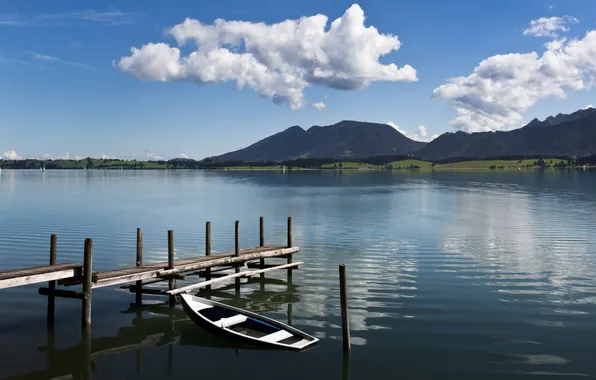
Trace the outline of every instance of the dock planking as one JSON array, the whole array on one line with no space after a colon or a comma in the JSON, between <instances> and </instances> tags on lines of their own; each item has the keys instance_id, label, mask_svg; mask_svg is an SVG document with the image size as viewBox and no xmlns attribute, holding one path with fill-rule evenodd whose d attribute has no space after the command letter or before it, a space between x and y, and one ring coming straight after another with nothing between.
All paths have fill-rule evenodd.
<instances>
[{"instance_id":1,"label":"dock planking","mask_svg":"<svg viewBox=\"0 0 596 380\"><path fill-rule=\"evenodd\" d=\"M166 261L146 265L124 268L114 270L110 271L98 272L93 273L93 283L101 282L106 280L123 276L156 270L164 270L168 269L168 262ZM231 257L236 254L233 252L223 252L225 253L213 254L207 256L203 256L191 258L181 259L174 262L175 268L195 263L209 262L216 259ZM265 247L261 247L245 249L240 251L240 256L255 253L259 253L269 251L280 250L286 247L281 246L267 246Z\"/></svg>"},{"instance_id":2,"label":"dock planking","mask_svg":"<svg viewBox=\"0 0 596 380\"><path fill-rule=\"evenodd\" d=\"M19 269L0 272L0 289L51 281L58 280L80 276L82 272L83 265L76 263L64 263L62 264L58 264L41 266L23 269Z\"/></svg>"},{"instance_id":3,"label":"dock planking","mask_svg":"<svg viewBox=\"0 0 596 380\"><path fill-rule=\"evenodd\" d=\"M262 281L264 273L280 269L288 269L288 275L302 263L292 263L293 254L299 252L301 248L292 246L291 235L291 217L288 218L288 245L264 245L264 219L260 216L259 247L240 249L239 238L239 222L236 221L234 252L212 253L210 237L210 222L207 221L205 255L175 260L173 230L168 230L168 261L147 264L143 265L142 258L142 229L137 229L136 266L100 272L92 272L92 238L85 239L84 264L74 263L56 264L56 235L51 235L50 265L0 272L0 289L46 282L49 286L39 288L38 293L48 297L48 326L54 326L54 297L77 299L82 301L82 327L86 332L91 324L91 298L93 289L115 285L130 284L122 287L136 293L136 305L142 305L142 294L156 294L169 296L170 306L174 306L175 300L174 295L203 287L210 289L211 285L231 279L235 279L236 293L239 293L239 277L248 278L260 273ZM176 289L176 279L184 279L196 275L209 278L205 281ZM142 286L163 281L169 281L169 291L160 291ZM265 258L287 258L287 265L264 265ZM254 267L256 259L261 270L240 272L240 267L244 265ZM67 286L82 285L82 291L56 289L56 285ZM235 274L216 275L217 279L211 279L212 272L216 273L228 269L234 269Z\"/></svg>"}]
</instances>

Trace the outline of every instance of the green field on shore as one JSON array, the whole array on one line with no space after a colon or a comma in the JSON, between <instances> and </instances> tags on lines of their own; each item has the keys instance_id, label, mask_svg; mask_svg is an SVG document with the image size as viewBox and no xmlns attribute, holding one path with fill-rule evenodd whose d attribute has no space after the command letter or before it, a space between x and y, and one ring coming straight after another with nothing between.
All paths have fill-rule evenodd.
<instances>
[{"instance_id":1,"label":"green field on shore","mask_svg":"<svg viewBox=\"0 0 596 380\"><path fill-rule=\"evenodd\" d=\"M108 169L117 170L121 168L125 170L166 169L201 169L235 171L287 171L330 170L359 171L414 170L418 171L439 170L509 170L532 169L543 167L547 168L571 166L568 161L555 158L543 158L539 166L540 159L508 160L473 160L441 164L413 159L394 161L384 165L377 165L364 162L350 161L321 164L310 162L297 162L292 165L272 164L268 165L244 163L227 166L223 163L213 165L200 163L196 161L185 162L177 161L147 161L104 159L60 160L49 160L45 161L33 160L12 161L8 160L0 160L0 168L15 169L38 169L45 166L47 170L56 169L99 169L104 170Z\"/></svg>"}]
</instances>

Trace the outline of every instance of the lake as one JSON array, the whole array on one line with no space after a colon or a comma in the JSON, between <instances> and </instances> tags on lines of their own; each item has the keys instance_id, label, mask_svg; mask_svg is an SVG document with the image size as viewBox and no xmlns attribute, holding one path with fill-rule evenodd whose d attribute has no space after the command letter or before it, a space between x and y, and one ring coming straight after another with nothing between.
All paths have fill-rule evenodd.
<instances>
[{"instance_id":1,"label":"lake","mask_svg":"<svg viewBox=\"0 0 596 380\"><path fill-rule=\"evenodd\" d=\"M425 379L434 378L489 379L533 378L557 374L557 378L596 377L594 350L596 339L596 172L583 171L475 172L384 172L372 173L144 171L3 171L0 177L0 271L48 264L50 233L58 234L58 262L82 262L84 238L93 238L93 271L135 265L136 227L144 228L144 263L167 260L167 229L174 229L177 258L204 255L205 221L211 221L214 252L233 251L235 219L240 221L241 247L258 246L260 215L265 219L265 244L285 244L287 216L293 217L293 243L302 249L293 259L304 263L288 285L285 271L268 273L263 281L258 276L242 287L239 298L229 289L234 280L199 293L282 320L321 339L319 346L304 353L252 350L206 333L190 322L180 305L170 310L159 296L144 296L144 307L134 308L134 295L118 286L96 289L93 293L91 340L93 379L171 378L313 379ZM81 366L80 300L57 299L55 330L49 338L46 327L46 298L37 294L38 285L0 290L0 378L44 379L71 374L78 379ZM351 354L342 354L338 264L346 263L352 344Z\"/></svg>"}]
</instances>

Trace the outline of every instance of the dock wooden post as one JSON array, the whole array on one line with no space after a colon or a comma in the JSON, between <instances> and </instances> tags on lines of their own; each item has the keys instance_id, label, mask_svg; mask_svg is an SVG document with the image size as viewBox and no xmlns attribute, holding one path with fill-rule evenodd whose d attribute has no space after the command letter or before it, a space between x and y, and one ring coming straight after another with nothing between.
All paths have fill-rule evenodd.
<instances>
[{"instance_id":1,"label":"dock wooden post","mask_svg":"<svg viewBox=\"0 0 596 380\"><path fill-rule=\"evenodd\" d=\"M264 217L262 216L260 217L259 226L259 232L260 230L259 239L259 245L260 247L264 247ZM263 258L261 259L260 260L260 269L264 269L265 263L265 259ZM260 276L261 279L264 279L265 275L265 273L261 273Z\"/></svg>"},{"instance_id":2,"label":"dock wooden post","mask_svg":"<svg viewBox=\"0 0 596 380\"><path fill-rule=\"evenodd\" d=\"M86 237L84 248L84 256L83 279L83 293L86 295L82 302L82 326L85 330L91 326L91 300L92 272L92 239Z\"/></svg>"},{"instance_id":3,"label":"dock wooden post","mask_svg":"<svg viewBox=\"0 0 596 380\"><path fill-rule=\"evenodd\" d=\"M290 248L292 247L292 218L290 215L287 220L287 247ZM287 269L287 278L289 284L292 280L292 268L288 268L290 269ZM287 258L287 264L291 264L293 260L293 256L291 253Z\"/></svg>"},{"instance_id":4,"label":"dock wooden post","mask_svg":"<svg viewBox=\"0 0 596 380\"><path fill-rule=\"evenodd\" d=\"M207 220L206 225L206 233L205 248L206 256L210 256L211 254L211 222ZM206 272L206 280L211 280L211 269L207 267ZM209 291L211 288L210 284L207 288Z\"/></svg>"},{"instance_id":5,"label":"dock wooden post","mask_svg":"<svg viewBox=\"0 0 596 380\"><path fill-rule=\"evenodd\" d=\"M84 329L82 333L82 341L83 369L82 378L85 380L92 380L92 366L91 351L92 353L91 344L91 333L90 329Z\"/></svg>"},{"instance_id":6,"label":"dock wooden post","mask_svg":"<svg viewBox=\"0 0 596 380\"><path fill-rule=\"evenodd\" d=\"M55 299L54 295L48 295L47 314L47 326L53 326L54 322L55 312ZM49 265L56 265L57 238L55 234L51 234L50 245L50 256ZM50 292L56 288L56 281L49 281L48 286Z\"/></svg>"},{"instance_id":7,"label":"dock wooden post","mask_svg":"<svg viewBox=\"0 0 596 380\"><path fill-rule=\"evenodd\" d=\"M339 267L340 287L341 316L342 326L343 343L343 347L345 351L350 351L350 337L349 326L348 309L347 302L346 279L346 271L345 264L341 264Z\"/></svg>"},{"instance_id":8,"label":"dock wooden post","mask_svg":"<svg viewBox=\"0 0 596 380\"><path fill-rule=\"evenodd\" d=\"M168 269L174 269L174 237L173 230L168 230ZM169 279L169 290L175 289L176 283L174 274ZM170 306L173 307L175 306L175 297L171 295L169 302Z\"/></svg>"},{"instance_id":9,"label":"dock wooden post","mask_svg":"<svg viewBox=\"0 0 596 380\"><path fill-rule=\"evenodd\" d=\"M142 228L137 228L137 234L136 257L136 267L142 266L142 262L143 240L143 233ZM143 284L142 280L136 281L136 302L137 306L142 306L142 284Z\"/></svg>"},{"instance_id":10,"label":"dock wooden post","mask_svg":"<svg viewBox=\"0 0 596 380\"><path fill-rule=\"evenodd\" d=\"M239 232L239 220L235 221L235 254L234 252L235 257L239 257L240 255L240 251ZM240 279L236 277L235 282L235 292L237 296L239 295L240 291ZM235 268L235 273L239 273L240 271L240 265L236 263Z\"/></svg>"}]
</instances>

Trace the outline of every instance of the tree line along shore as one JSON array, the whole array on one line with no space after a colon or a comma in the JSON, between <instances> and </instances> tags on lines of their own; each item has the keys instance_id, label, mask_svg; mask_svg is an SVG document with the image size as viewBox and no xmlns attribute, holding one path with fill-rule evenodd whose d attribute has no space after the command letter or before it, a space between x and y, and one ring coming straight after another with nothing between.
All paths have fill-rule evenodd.
<instances>
[{"instance_id":1,"label":"tree line along shore","mask_svg":"<svg viewBox=\"0 0 596 380\"><path fill-rule=\"evenodd\" d=\"M337 170L360 171L401 170L417 171L432 170L496 170L547 169L581 168L596 166L596 154L582 157L498 157L481 159L453 158L435 161L428 161L409 156L380 156L361 159L352 159L348 157L344 159L304 158L279 162L258 162L226 161L218 162L208 159L201 160L185 159L179 159L152 161L125 160L119 159L100 159L88 158L80 160L43 160L33 159L11 160L0 160L0 169L50 169L150 170L226 170L235 171L251 170L274 171L309 170Z\"/></svg>"}]
</instances>

